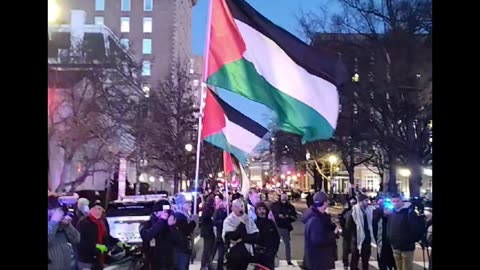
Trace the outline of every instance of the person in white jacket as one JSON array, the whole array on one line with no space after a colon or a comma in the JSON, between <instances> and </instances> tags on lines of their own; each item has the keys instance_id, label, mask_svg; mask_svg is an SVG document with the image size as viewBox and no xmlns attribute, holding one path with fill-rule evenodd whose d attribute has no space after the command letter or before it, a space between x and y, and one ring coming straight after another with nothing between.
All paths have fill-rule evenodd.
<instances>
[{"instance_id":1,"label":"person in white jacket","mask_svg":"<svg viewBox=\"0 0 480 270\"><path fill-rule=\"evenodd\" d=\"M369 204L369 200L367 196L363 194L358 194L358 203L352 207L352 212L347 221L346 228L351 235L351 248L352 256L350 268L352 270L358 270L358 264L361 257L362 260L362 270L369 270L369 259L371 255L371 243L376 241L373 234L373 208Z\"/></svg>"}]
</instances>

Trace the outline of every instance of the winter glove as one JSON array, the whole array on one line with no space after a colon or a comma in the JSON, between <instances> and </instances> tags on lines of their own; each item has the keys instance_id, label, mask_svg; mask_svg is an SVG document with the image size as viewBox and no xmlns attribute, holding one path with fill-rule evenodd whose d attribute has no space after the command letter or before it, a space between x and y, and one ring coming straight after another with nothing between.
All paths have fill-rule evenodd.
<instances>
[{"instance_id":1,"label":"winter glove","mask_svg":"<svg viewBox=\"0 0 480 270\"><path fill-rule=\"evenodd\" d=\"M100 253L104 254L107 253L107 247L105 245L97 244L96 245L96 249L100 251Z\"/></svg>"}]
</instances>

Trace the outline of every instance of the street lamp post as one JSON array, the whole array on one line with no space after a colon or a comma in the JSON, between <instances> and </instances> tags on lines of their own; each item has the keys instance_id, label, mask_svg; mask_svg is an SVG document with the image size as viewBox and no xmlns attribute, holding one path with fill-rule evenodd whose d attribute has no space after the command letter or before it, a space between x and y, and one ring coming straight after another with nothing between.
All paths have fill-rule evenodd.
<instances>
[{"instance_id":1,"label":"street lamp post","mask_svg":"<svg viewBox=\"0 0 480 270\"><path fill-rule=\"evenodd\" d=\"M187 177L186 181L190 181L189 178L189 166L190 154L193 150L193 145L189 143L188 142L185 146L185 150L187 151L187 160L185 169L186 171L186 179Z\"/></svg>"},{"instance_id":2,"label":"street lamp post","mask_svg":"<svg viewBox=\"0 0 480 270\"><path fill-rule=\"evenodd\" d=\"M331 190L331 186L333 182L333 174L334 174L333 170L333 166L338 160L336 156L332 155L329 157L330 169L330 188Z\"/></svg>"},{"instance_id":3,"label":"street lamp post","mask_svg":"<svg viewBox=\"0 0 480 270\"><path fill-rule=\"evenodd\" d=\"M164 180L163 176L161 176L159 177L160 187L163 192L163 184Z\"/></svg>"}]
</instances>

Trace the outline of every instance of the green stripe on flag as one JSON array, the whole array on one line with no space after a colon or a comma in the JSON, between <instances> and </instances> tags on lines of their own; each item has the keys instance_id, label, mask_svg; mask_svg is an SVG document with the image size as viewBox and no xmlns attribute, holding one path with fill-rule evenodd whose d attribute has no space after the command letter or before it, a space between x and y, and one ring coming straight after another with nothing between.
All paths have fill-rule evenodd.
<instances>
[{"instance_id":1,"label":"green stripe on flag","mask_svg":"<svg viewBox=\"0 0 480 270\"><path fill-rule=\"evenodd\" d=\"M254 64L244 59L241 59L225 65L218 71L207 79L208 84L226 89L244 96L252 100L265 105L275 111L278 116L278 124L277 128L284 131L301 135L304 142L329 139L333 136L334 129L322 115L311 107L304 103L280 91L274 87L262 76L257 73ZM302 89L297 90L302 92Z\"/></svg>"},{"instance_id":2,"label":"green stripe on flag","mask_svg":"<svg viewBox=\"0 0 480 270\"><path fill-rule=\"evenodd\" d=\"M228 152L234 155L238 160L241 164L246 164L246 163L248 159L248 153L246 153L242 151L236 147L229 144L228 144L227 140L225 136L222 132L206 137L204 140Z\"/></svg>"}]
</instances>

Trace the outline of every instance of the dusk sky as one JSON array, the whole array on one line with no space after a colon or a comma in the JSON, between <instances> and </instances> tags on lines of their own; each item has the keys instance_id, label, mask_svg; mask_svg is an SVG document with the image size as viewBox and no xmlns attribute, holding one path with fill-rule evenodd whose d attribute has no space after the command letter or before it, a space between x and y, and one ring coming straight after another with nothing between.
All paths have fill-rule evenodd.
<instances>
[{"instance_id":1,"label":"dusk sky","mask_svg":"<svg viewBox=\"0 0 480 270\"><path fill-rule=\"evenodd\" d=\"M317 0L247 0L248 3L270 20L293 34L301 38L297 21L297 16L301 15L301 10L305 11L305 12L318 10L318 7L325 1ZM197 4L193 9L192 34L192 49L194 54L199 55L203 55L204 51L205 36L208 13L208 6L209 0L199 0Z\"/></svg>"}]
</instances>

